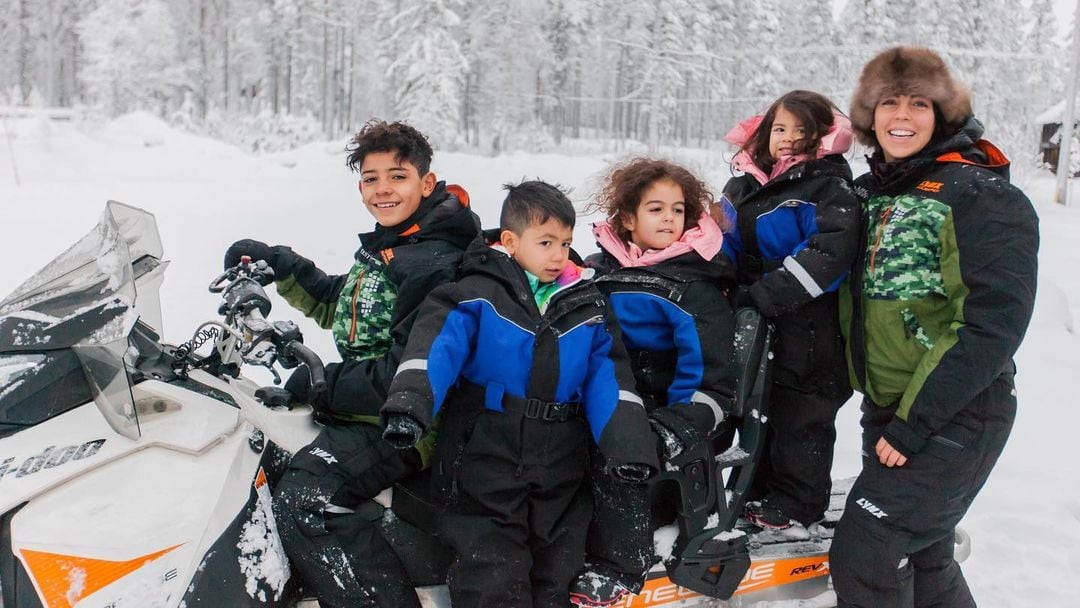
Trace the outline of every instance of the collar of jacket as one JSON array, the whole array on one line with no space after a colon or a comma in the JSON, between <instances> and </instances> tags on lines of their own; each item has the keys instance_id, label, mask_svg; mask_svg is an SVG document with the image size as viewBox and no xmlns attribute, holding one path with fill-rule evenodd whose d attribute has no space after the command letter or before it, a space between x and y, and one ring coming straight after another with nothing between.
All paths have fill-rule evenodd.
<instances>
[{"instance_id":1,"label":"collar of jacket","mask_svg":"<svg viewBox=\"0 0 1080 608\"><path fill-rule=\"evenodd\" d=\"M444 240L464 250L480 232L480 222L478 217L469 207L469 196L461 186L440 181L436 185L432 193L422 199L416 211L400 224L393 227L386 227L376 224L374 231L358 234L362 248L371 253L413 242L425 240Z\"/></svg>"},{"instance_id":2,"label":"collar of jacket","mask_svg":"<svg viewBox=\"0 0 1080 608\"><path fill-rule=\"evenodd\" d=\"M929 167L952 163L975 165L992 171L1009 180L1010 161L1003 152L990 142L981 138L984 128L980 121L973 116L958 131L948 136L931 141L921 152L907 159L890 163L885 161L881 149L876 149L867 159L870 171L861 182L866 186L876 189L891 189L905 185L911 180L921 176Z\"/></svg>"},{"instance_id":3,"label":"collar of jacket","mask_svg":"<svg viewBox=\"0 0 1080 608\"><path fill-rule=\"evenodd\" d=\"M731 164L734 169L753 176L759 183L763 185L788 172L791 168L805 163L810 160L819 159L833 155L841 155L849 150L854 137L849 118L841 114L834 112L834 123L821 139L813 159L807 154L785 156L776 162L768 174L755 164L749 153L744 148L760 127L763 116L757 115L742 121L732 128L725 137L725 140L739 147L740 151L734 157Z\"/></svg>"},{"instance_id":4,"label":"collar of jacket","mask_svg":"<svg viewBox=\"0 0 1080 608\"><path fill-rule=\"evenodd\" d=\"M593 224L593 233L600 247L615 258L622 267L650 266L695 251L702 259L709 260L715 257L721 250L723 242L723 234L715 222L707 212L703 212L698 219L697 226L683 232L679 240L661 250L649 250L643 251L633 243L628 243L619 238L610 222L606 221Z\"/></svg>"},{"instance_id":5,"label":"collar of jacket","mask_svg":"<svg viewBox=\"0 0 1080 608\"><path fill-rule=\"evenodd\" d=\"M465 254L461 267L463 275L482 274L500 283L520 302L531 302L535 305L534 292L524 270L498 244L492 245L482 235L471 243ZM545 310L549 309L556 299L561 299L564 294L571 293L594 277L595 271L590 268L581 268L572 260L568 260L563 272L555 281L560 284L558 290L548 297ZM539 311L539 305L532 309Z\"/></svg>"}]
</instances>

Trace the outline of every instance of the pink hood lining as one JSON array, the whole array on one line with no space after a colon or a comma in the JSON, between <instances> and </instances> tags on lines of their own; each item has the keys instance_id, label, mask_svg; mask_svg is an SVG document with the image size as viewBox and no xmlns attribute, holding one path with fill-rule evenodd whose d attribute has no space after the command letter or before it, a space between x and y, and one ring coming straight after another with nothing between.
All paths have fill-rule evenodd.
<instances>
[{"instance_id":1,"label":"pink hood lining","mask_svg":"<svg viewBox=\"0 0 1080 608\"><path fill-rule=\"evenodd\" d=\"M725 140L741 149L732 160L732 165L735 169L754 176L760 183L764 184L789 170L793 167L809 160L809 154L783 156L774 166L768 175L753 162L748 152L743 148L760 127L764 115L756 115L740 122L727 133ZM834 113L834 124L821 139L815 156L819 159L832 154L843 154L849 150L854 139L850 119L839 113Z\"/></svg>"},{"instance_id":2,"label":"pink hood lining","mask_svg":"<svg viewBox=\"0 0 1080 608\"><path fill-rule=\"evenodd\" d=\"M622 241L609 221L600 222L593 224L593 233L600 247L617 259L621 267L647 267L676 257L695 250L704 260L710 260L720 252L723 241L723 235L719 227L706 211L699 217L697 226L684 232L680 239L662 250L641 250L636 244Z\"/></svg>"}]
</instances>

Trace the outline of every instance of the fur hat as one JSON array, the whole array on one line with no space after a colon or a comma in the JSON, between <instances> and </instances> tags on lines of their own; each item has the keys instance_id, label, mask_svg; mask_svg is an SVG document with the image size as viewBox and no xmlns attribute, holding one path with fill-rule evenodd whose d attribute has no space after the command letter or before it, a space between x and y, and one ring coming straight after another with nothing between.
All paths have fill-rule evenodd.
<instances>
[{"instance_id":1,"label":"fur hat","mask_svg":"<svg viewBox=\"0 0 1080 608\"><path fill-rule=\"evenodd\" d=\"M953 79L948 67L940 56L929 48L897 46L883 51L870 60L864 67L851 102L850 117L853 127L860 142L866 145L874 145L877 139L873 131L874 110L882 98L891 95L916 95L928 97L938 109L945 123L951 127L959 128L972 114L970 91L961 83Z\"/></svg>"}]
</instances>

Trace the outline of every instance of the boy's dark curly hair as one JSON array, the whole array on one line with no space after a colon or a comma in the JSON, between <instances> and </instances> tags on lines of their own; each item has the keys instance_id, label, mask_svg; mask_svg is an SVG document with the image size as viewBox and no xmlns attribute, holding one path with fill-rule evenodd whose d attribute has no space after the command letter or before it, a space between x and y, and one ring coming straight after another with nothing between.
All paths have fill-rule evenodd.
<instances>
[{"instance_id":1,"label":"boy's dark curly hair","mask_svg":"<svg viewBox=\"0 0 1080 608\"><path fill-rule=\"evenodd\" d=\"M665 179L671 180L682 189L685 207L684 231L696 227L701 213L709 208L714 201L713 194L704 183L686 168L666 160L646 158L636 158L626 163L616 166L608 176L592 207L603 211L619 238L625 242L631 242L630 232L623 225L623 218L635 216L645 191L655 182Z\"/></svg>"},{"instance_id":2,"label":"boy's dark curly hair","mask_svg":"<svg viewBox=\"0 0 1080 608\"><path fill-rule=\"evenodd\" d=\"M403 122L387 122L379 120L370 120L359 130L346 147L348 154L346 165L354 172L359 172L365 157L370 153L381 152L395 152L397 162L408 162L416 167L421 178L429 172L433 155L433 151L426 137L416 129Z\"/></svg>"}]
</instances>

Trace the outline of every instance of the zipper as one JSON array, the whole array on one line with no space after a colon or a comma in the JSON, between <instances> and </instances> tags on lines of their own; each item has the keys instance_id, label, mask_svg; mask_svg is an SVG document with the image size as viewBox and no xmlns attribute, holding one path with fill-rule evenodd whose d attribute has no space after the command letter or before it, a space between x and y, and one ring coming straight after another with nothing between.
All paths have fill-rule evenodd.
<instances>
[{"instance_id":1,"label":"zipper","mask_svg":"<svg viewBox=\"0 0 1080 608\"><path fill-rule=\"evenodd\" d=\"M363 277L365 276L365 270L361 269L360 273L357 278L351 300L351 324L349 336L349 340L350 344L354 342L357 328L357 306L358 296L361 286Z\"/></svg>"},{"instance_id":2,"label":"zipper","mask_svg":"<svg viewBox=\"0 0 1080 608\"><path fill-rule=\"evenodd\" d=\"M881 245L881 240L882 240L885 227L891 215L893 208L893 203L891 203L884 211L881 216L881 221L876 232L875 242L872 248L869 263L870 274L872 275L874 271L876 254Z\"/></svg>"}]
</instances>

